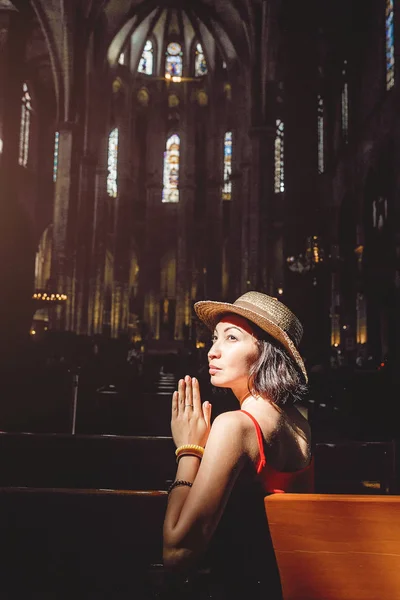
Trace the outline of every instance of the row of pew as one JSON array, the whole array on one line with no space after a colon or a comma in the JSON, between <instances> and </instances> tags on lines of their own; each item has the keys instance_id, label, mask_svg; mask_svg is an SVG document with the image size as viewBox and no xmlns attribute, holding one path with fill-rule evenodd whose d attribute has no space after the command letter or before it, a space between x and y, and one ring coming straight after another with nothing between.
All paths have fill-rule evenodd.
<instances>
[{"instance_id":1,"label":"row of pew","mask_svg":"<svg viewBox=\"0 0 400 600\"><path fill-rule=\"evenodd\" d=\"M175 475L176 465L172 438L165 436L92 436L61 434L0 433L0 486L8 487L61 488L84 489L165 490ZM397 493L400 479L398 453L398 444L394 441L379 442L319 442L314 447L316 493L341 493L380 494Z\"/></svg>"}]
</instances>

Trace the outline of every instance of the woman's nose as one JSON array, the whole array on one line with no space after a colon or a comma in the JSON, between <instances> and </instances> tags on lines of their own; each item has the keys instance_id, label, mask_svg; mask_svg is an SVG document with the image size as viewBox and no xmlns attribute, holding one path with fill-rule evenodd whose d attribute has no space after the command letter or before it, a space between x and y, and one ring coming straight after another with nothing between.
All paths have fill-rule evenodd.
<instances>
[{"instance_id":1,"label":"woman's nose","mask_svg":"<svg viewBox=\"0 0 400 600\"><path fill-rule=\"evenodd\" d=\"M218 343L214 343L210 349L208 353L208 356L209 360L213 360L212 359L220 356L220 350L217 344Z\"/></svg>"}]
</instances>

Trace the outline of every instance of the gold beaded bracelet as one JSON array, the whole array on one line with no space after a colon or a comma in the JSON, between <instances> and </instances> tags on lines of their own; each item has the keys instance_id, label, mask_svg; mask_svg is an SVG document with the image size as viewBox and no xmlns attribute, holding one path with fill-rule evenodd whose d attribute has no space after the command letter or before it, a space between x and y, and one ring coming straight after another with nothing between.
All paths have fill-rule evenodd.
<instances>
[{"instance_id":1,"label":"gold beaded bracelet","mask_svg":"<svg viewBox=\"0 0 400 600\"><path fill-rule=\"evenodd\" d=\"M180 446L176 449L175 453L177 458L177 462L179 462L179 459L184 455L190 455L195 456L201 460L203 456L204 452L204 448L201 446L193 444L188 444Z\"/></svg>"}]
</instances>

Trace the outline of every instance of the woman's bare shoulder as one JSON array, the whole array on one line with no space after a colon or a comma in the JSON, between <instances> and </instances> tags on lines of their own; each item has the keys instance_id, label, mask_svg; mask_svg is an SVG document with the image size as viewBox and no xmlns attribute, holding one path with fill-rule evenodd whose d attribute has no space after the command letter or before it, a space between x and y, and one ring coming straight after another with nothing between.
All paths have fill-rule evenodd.
<instances>
[{"instance_id":1,"label":"woman's bare shoulder","mask_svg":"<svg viewBox=\"0 0 400 600\"><path fill-rule=\"evenodd\" d=\"M236 433L242 431L246 429L246 424L242 417L241 410L233 410L222 413L215 418L212 425L212 429L217 429L222 432Z\"/></svg>"}]
</instances>

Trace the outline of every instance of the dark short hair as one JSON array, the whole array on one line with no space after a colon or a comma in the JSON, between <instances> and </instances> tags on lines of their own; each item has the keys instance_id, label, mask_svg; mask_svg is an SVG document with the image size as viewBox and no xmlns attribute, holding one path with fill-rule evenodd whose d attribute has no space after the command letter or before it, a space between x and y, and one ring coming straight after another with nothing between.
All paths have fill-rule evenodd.
<instances>
[{"instance_id":1,"label":"dark short hair","mask_svg":"<svg viewBox=\"0 0 400 600\"><path fill-rule=\"evenodd\" d=\"M294 361L283 347L272 337L257 327L256 335L259 352L258 358L254 362L250 369L249 386L249 391L262 396L266 396L277 405L292 404L301 399L307 391L307 386L303 375Z\"/></svg>"}]
</instances>

